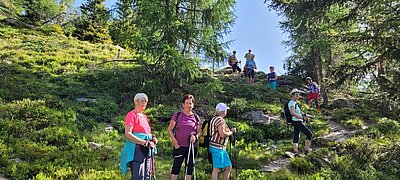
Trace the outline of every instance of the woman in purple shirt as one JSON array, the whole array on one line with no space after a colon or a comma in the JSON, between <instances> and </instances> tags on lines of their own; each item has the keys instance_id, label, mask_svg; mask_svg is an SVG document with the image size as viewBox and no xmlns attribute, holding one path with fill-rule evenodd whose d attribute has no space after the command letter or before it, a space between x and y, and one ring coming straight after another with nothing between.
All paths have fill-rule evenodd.
<instances>
[{"instance_id":1,"label":"woman in purple shirt","mask_svg":"<svg viewBox=\"0 0 400 180\"><path fill-rule=\"evenodd\" d=\"M182 104L183 108L180 112L176 112L173 116L168 127L168 133L172 141L173 147L174 145L173 154L174 158L173 165L171 172L171 180L178 180L179 171L184 160L187 167L186 179L191 179L192 177L194 164L193 161L193 155L189 151L189 147L192 142L194 146L194 156L197 157L197 146L196 142L201 131L201 126L199 117L193 112L194 103L195 101L193 95L188 94L183 97ZM189 162L187 165L186 164L188 155L189 155ZM175 128L175 134L174 130Z\"/></svg>"}]
</instances>

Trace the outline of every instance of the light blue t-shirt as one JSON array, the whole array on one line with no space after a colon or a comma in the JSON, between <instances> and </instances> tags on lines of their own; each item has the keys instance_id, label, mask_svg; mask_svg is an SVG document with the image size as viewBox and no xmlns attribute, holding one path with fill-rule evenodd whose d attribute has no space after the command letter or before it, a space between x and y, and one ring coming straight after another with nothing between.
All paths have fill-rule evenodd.
<instances>
[{"instance_id":1,"label":"light blue t-shirt","mask_svg":"<svg viewBox=\"0 0 400 180\"><path fill-rule=\"evenodd\" d=\"M296 107L296 102L294 100L290 100L288 104L289 110L294 106L295 108L295 113L299 115L302 115L301 110L298 105ZM295 121L303 121L303 120L298 118L294 116L292 116L292 120Z\"/></svg>"}]
</instances>

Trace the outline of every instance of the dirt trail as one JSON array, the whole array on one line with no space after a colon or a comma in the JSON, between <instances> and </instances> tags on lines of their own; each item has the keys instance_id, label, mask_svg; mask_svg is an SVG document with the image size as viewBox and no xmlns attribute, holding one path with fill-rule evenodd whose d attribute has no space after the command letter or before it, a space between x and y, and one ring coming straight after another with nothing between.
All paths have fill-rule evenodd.
<instances>
[{"instance_id":1,"label":"dirt trail","mask_svg":"<svg viewBox=\"0 0 400 180\"><path fill-rule=\"evenodd\" d=\"M341 125L335 122L330 120L332 118L327 116L323 118L326 119L328 123L328 128L330 133L324 136L320 137L317 138L320 139L331 141L341 142L352 137L353 135L362 130L368 127L363 125L362 129L352 130L347 130ZM274 161L270 162L266 165L262 165L260 171L265 172L275 172L289 165L290 161L290 157L287 157L292 155L293 154L289 152L285 152L286 156Z\"/></svg>"}]
</instances>

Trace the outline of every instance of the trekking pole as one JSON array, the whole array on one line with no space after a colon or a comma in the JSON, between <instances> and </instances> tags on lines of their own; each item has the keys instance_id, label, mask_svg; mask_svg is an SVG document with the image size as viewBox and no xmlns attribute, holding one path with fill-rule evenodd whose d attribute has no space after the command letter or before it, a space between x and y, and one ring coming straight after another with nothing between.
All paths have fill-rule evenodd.
<instances>
[{"instance_id":1,"label":"trekking pole","mask_svg":"<svg viewBox=\"0 0 400 180\"><path fill-rule=\"evenodd\" d=\"M193 166L193 170L194 180L196 180L196 172L195 169L196 171L195 166L195 159L194 155L195 157L194 150L194 143L192 143L192 156Z\"/></svg>"},{"instance_id":2,"label":"trekking pole","mask_svg":"<svg viewBox=\"0 0 400 180\"><path fill-rule=\"evenodd\" d=\"M237 157L236 142L236 137L237 133L236 131L233 135L233 141L231 142L233 145L233 149L234 163L233 162L235 169L235 178L237 179L238 174L237 167L238 166L237 161ZM236 128L235 124L233 127L234 128Z\"/></svg>"},{"instance_id":3,"label":"trekking pole","mask_svg":"<svg viewBox=\"0 0 400 180\"><path fill-rule=\"evenodd\" d=\"M155 152L153 148L151 150L152 154L151 152L152 159L150 160L152 160L152 164L150 165L152 165L152 169L154 180L156 180L156 174L155 159ZM150 178L151 180L151 175Z\"/></svg>"},{"instance_id":4,"label":"trekking pole","mask_svg":"<svg viewBox=\"0 0 400 180\"><path fill-rule=\"evenodd\" d=\"M188 153L186 165L185 176L185 180L186 180L186 179L188 168L190 158L190 154L192 147L192 143L190 143Z\"/></svg>"}]
</instances>

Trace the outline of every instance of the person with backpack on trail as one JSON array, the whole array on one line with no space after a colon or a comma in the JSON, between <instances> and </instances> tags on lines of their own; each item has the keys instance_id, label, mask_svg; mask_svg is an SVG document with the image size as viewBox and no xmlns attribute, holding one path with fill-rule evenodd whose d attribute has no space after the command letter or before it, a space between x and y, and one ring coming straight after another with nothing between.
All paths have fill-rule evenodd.
<instances>
[{"instance_id":1,"label":"person with backpack on trail","mask_svg":"<svg viewBox=\"0 0 400 180\"><path fill-rule=\"evenodd\" d=\"M228 63L232 68L233 76L238 76L240 74L241 70L239 66L238 67L238 63L240 63L237 59L236 55L236 51L233 51L233 53L230 57L229 55L228 62Z\"/></svg>"},{"instance_id":2,"label":"person with backpack on trail","mask_svg":"<svg viewBox=\"0 0 400 180\"><path fill-rule=\"evenodd\" d=\"M248 78L248 83L251 87L254 83L254 78L256 73L255 71L257 68L254 58L255 58L255 55L251 53L251 49L250 48L244 57L246 60L246 62L244 66L245 71Z\"/></svg>"},{"instance_id":3,"label":"person with backpack on trail","mask_svg":"<svg viewBox=\"0 0 400 180\"><path fill-rule=\"evenodd\" d=\"M197 141L199 137L201 131L201 127L200 118L193 111L195 100L193 95L188 94L183 97L182 104L183 107L181 111L174 113L168 127L168 133L172 141L173 149L173 154L174 158L171 173L170 180L177 180L179 175L180 169L183 162L185 161L185 165L187 174L185 174L185 179L191 179L193 174L194 164L194 159L197 155ZM194 147L194 151L191 150L190 147Z\"/></svg>"},{"instance_id":4,"label":"person with backpack on trail","mask_svg":"<svg viewBox=\"0 0 400 180\"><path fill-rule=\"evenodd\" d=\"M216 114L210 122L211 133L212 135L210 140L209 149L211 153L212 157L212 163L213 167L211 176L211 180L217 180L219 172L224 168L223 177L224 180L228 180L232 169L232 164L228 153L226 149L228 142L229 136L236 134L236 128L229 129L229 128L224 119L227 114L227 110L230 108L226 104L222 103L218 103L216 106Z\"/></svg>"},{"instance_id":5,"label":"person with backpack on trail","mask_svg":"<svg viewBox=\"0 0 400 180\"><path fill-rule=\"evenodd\" d=\"M320 91L320 89L317 83L312 81L311 77L307 77L306 80L308 84L307 85L310 92L310 93L307 98L307 104L309 104L310 100L313 99L315 104L316 108L318 108L319 111L320 109L320 107L318 102L318 98Z\"/></svg>"},{"instance_id":6,"label":"person with backpack on trail","mask_svg":"<svg viewBox=\"0 0 400 180\"><path fill-rule=\"evenodd\" d=\"M300 132L304 133L307 137L306 137L304 149L306 155L310 151L311 141L313 134L305 124L304 121L308 121L308 117L302 114L302 112L300 108L297 103L300 98L301 98L300 93L304 93L304 92L297 89L293 89L290 93L291 99L288 103L288 107L292 116L292 120L290 124L294 127L293 142L293 153L296 155L300 154L299 153L298 146L300 134Z\"/></svg>"},{"instance_id":7,"label":"person with backpack on trail","mask_svg":"<svg viewBox=\"0 0 400 180\"><path fill-rule=\"evenodd\" d=\"M146 94L142 93L137 93L134 98L135 108L126 115L125 122L125 132L126 142L122 151L120 161L120 169L125 175L127 172L127 168L129 164L130 166L132 176L131 180L146 180L150 179L150 160L154 160L152 156L155 150L155 145L158 142L156 137L152 134L151 129L148 122L147 116L143 112L147 106L148 98Z\"/></svg>"},{"instance_id":8,"label":"person with backpack on trail","mask_svg":"<svg viewBox=\"0 0 400 180\"><path fill-rule=\"evenodd\" d=\"M274 66L270 66L269 68L270 70L270 74L269 72L266 76L267 82L267 86L274 90L274 91L276 90L277 82L278 78L276 72L274 72Z\"/></svg>"}]
</instances>

